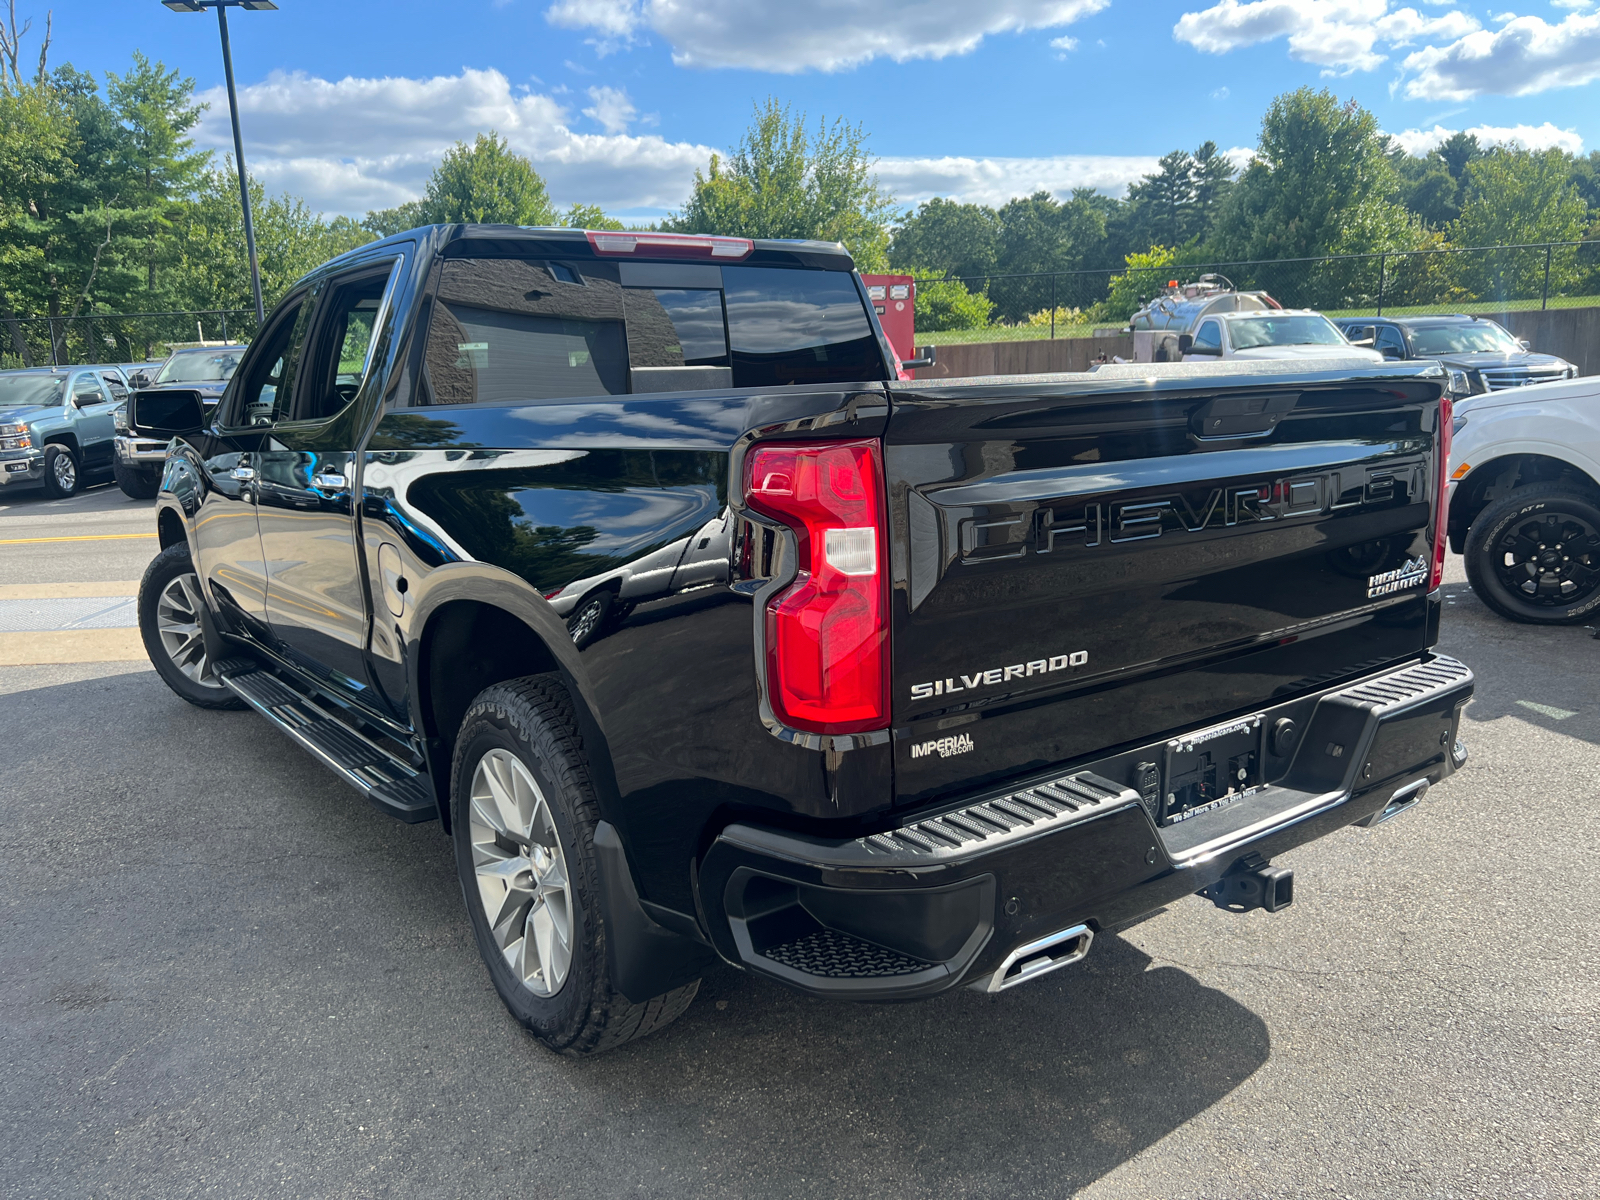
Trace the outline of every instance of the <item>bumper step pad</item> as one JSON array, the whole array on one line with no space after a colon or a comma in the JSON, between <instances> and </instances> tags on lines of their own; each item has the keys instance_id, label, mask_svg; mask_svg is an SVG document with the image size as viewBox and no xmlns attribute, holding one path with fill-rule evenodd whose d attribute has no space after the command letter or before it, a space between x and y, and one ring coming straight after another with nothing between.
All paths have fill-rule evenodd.
<instances>
[{"instance_id":1,"label":"bumper step pad","mask_svg":"<svg viewBox=\"0 0 1600 1200\"><path fill-rule=\"evenodd\" d=\"M1122 805L1139 802L1137 791L1088 772L1077 772L890 831L859 839L856 844L871 855L929 856L966 851L988 841L1028 835L1081 820Z\"/></svg>"},{"instance_id":2,"label":"bumper step pad","mask_svg":"<svg viewBox=\"0 0 1600 1200\"><path fill-rule=\"evenodd\" d=\"M353 727L336 716L336 706L295 689L282 678L245 659L229 659L216 663L217 674L233 692L365 796L380 810L409 824L438 818L438 807L430 779L380 740Z\"/></svg>"},{"instance_id":3,"label":"bumper step pad","mask_svg":"<svg viewBox=\"0 0 1600 1200\"><path fill-rule=\"evenodd\" d=\"M841 931L821 928L788 943L767 948L762 956L798 972L821 979L866 979L912 975L935 965L871 943Z\"/></svg>"}]
</instances>

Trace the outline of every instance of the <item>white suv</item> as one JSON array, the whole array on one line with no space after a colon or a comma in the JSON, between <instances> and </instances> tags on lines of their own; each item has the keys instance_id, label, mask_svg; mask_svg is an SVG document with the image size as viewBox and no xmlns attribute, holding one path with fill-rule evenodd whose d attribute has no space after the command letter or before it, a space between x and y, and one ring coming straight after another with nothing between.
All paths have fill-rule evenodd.
<instances>
[{"instance_id":1,"label":"white suv","mask_svg":"<svg viewBox=\"0 0 1600 1200\"><path fill-rule=\"evenodd\" d=\"M1509 619L1536 624L1575 624L1593 620L1600 607L1600 377L1591 376L1470 396L1455 403L1450 467L1451 489L1448 525L1452 548L1464 555L1467 574L1475 592L1488 606Z\"/></svg>"}]
</instances>

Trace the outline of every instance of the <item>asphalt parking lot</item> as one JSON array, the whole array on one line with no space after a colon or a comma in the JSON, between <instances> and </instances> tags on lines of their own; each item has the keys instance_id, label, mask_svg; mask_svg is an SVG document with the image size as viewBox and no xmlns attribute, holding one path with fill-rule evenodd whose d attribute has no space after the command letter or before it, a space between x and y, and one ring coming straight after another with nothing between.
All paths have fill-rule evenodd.
<instances>
[{"instance_id":1,"label":"asphalt parking lot","mask_svg":"<svg viewBox=\"0 0 1600 1200\"><path fill-rule=\"evenodd\" d=\"M1293 853L1297 903L1282 914L1229 915L1193 899L1096 944L1084 964L995 998L963 992L921 1005L845 1007L799 997L726 968L709 975L689 1015L659 1035L588 1062L548 1055L507 1018L479 964L440 827L400 825L382 816L251 713L199 713L172 696L137 657L0 666L0 1145L0 1192L7 1196L638 1196L1553 1197L1600 1195L1600 809L1600 710L1591 630L1514 627L1481 607L1452 560L1443 648L1476 668L1480 686L1465 727L1473 761L1408 815L1375 831L1348 830ZM69 502L0 494L0 599L31 602L96 590L114 600L155 552L149 508L103 486ZM16 613L7 663L24 662L29 638L65 637L48 605Z\"/></svg>"}]
</instances>

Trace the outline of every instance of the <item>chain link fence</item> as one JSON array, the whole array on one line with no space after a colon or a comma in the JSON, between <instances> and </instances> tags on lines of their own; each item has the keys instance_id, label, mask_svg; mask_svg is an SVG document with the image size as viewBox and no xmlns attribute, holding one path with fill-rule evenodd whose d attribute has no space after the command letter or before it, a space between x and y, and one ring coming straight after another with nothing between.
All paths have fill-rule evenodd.
<instances>
[{"instance_id":1,"label":"chain link fence","mask_svg":"<svg viewBox=\"0 0 1600 1200\"><path fill-rule=\"evenodd\" d=\"M1089 336L1097 329L1122 328L1144 300L1158 296L1170 282L1191 283L1203 274L1220 274L1240 290L1264 290L1286 307L1318 309L1331 315L1395 315L1445 312L1532 309L1600 305L1600 240L1238 262L1193 262L1156 267L952 277L994 303L990 325L970 329L916 330L919 344Z\"/></svg>"},{"instance_id":2,"label":"chain link fence","mask_svg":"<svg viewBox=\"0 0 1600 1200\"><path fill-rule=\"evenodd\" d=\"M38 367L90 363L135 363L164 358L174 347L204 343L247 342L255 335L257 323L253 309L117 314L92 313L69 317L0 318L0 368Z\"/></svg>"}]
</instances>

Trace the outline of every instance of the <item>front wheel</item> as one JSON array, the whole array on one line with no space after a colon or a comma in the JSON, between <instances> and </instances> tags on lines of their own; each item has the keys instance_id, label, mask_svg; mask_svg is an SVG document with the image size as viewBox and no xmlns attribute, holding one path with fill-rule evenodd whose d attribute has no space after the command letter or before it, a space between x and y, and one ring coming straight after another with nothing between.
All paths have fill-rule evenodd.
<instances>
[{"instance_id":1,"label":"front wheel","mask_svg":"<svg viewBox=\"0 0 1600 1200\"><path fill-rule=\"evenodd\" d=\"M1522 488L1485 508L1472 523L1464 547L1465 568L1474 591L1492 610L1513 621L1538 624L1575 624L1589 620L1600 606L1600 508L1595 498L1557 483Z\"/></svg>"},{"instance_id":2,"label":"front wheel","mask_svg":"<svg viewBox=\"0 0 1600 1200\"><path fill-rule=\"evenodd\" d=\"M660 1029L686 1011L698 989L698 980L637 1005L613 989L606 957L598 862L593 842L599 809L569 698L557 677L542 674L486 688L468 709L457 739L452 775L452 834L460 881L478 947L504 1005L519 1022L552 1050L575 1056L603 1051Z\"/></svg>"},{"instance_id":3,"label":"front wheel","mask_svg":"<svg viewBox=\"0 0 1600 1200\"><path fill-rule=\"evenodd\" d=\"M113 472L116 482L125 495L136 500L147 500L155 498L160 490L161 472L124 464L119 461L114 463Z\"/></svg>"},{"instance_id":4,"label":"front wheel","mask_svg":"<svg viewBox=\"0 0 1600 1200\"><path fill-rule=\"evenodd\" d=\"M180 542L161 552L149 565L141 582L137 605L140 634L153 667L173 692L197 707L216 709L241 709L246 706L216 675L202 636L200 611L204 601L187 545Z\"/></svg>"},{"instance_id":5,"label":"front wheel","mask_svg":"<svg viewBox=\"0 0 1600 1200\"><path fill-rule=\"evenodd\" d=\"M79 492L81 481L79 464L70 447L59 444L46 445L43 461L44 473L43 488L47 496L53 499L69 498Z\"/></svg>"}]
</instances>

